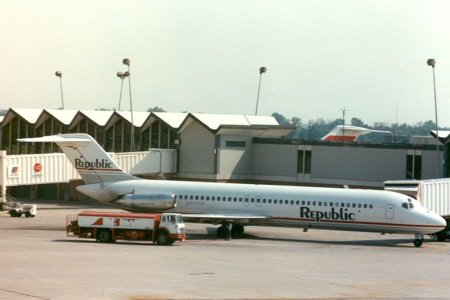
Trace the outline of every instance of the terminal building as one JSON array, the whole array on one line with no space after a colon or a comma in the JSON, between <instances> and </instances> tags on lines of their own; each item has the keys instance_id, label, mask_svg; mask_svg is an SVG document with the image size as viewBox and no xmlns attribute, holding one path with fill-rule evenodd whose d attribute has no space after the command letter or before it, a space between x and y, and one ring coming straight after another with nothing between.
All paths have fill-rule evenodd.
<instances>
[{"instance_id":1,"label":"terminal building","mask_svg":"<svg viewBox=\"0 0 450 300\"><path fill-rule=\"evenodd\" d=\"M401 144L389 143L363 143L347 141L308 141L285 138L296 128L292 126L282 126L271 116L228 115L193 113L144 112L63 110L10 108L0 121L0 160L2 192L21 198L70 199L80 199L74 187L81 183L76 172L55 143L33 144L18 142L18 138L35 137L65 133L86 133L94 137L101 146L110 153L123 169L139 177L172 180L188 180L324 186L348 186L366 188L382 188L384 181L395 180L441 178L448 174L448 162L439 167L439 162L448 161L447 145L441 144L437 152L436 144L418 143Z\"/></svg>"}]
</instances>

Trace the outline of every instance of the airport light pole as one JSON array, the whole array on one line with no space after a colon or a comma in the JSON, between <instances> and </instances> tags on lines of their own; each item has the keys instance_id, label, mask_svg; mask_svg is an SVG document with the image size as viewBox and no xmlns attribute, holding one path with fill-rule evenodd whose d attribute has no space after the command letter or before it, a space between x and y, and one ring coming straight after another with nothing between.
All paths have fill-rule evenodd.
<instances>
[{"instance_id":1,"label":"airport light pole","mask_svg":"<svg viewBox=\"0 0 450 300\"><path fill-rule=\"evenodd\" d=\"M62 78L62 72L60 71L56 71L55 74L58 78L59 76L60 82L60 90L61 94L62 108L64 111L64 100L63 95Z\"/></svg>"},{"instance_id":2,"label":"airport light pole","mask_svg":"<svg viewBox=\"0 0 450 300\"><path fill-rule=\"evenodd\" d=\"M255 116L257 116L258 112L258 108L260 92L261 82L263 72L264 74L267 70L267 68L266 67L262 67L259 69L260 75L258 89L257 95L256 108L255 112Z\"/></svg>"},{"instance_id":3,"label":"airport light pole","mask_svg":"<svg viewBox=\"0 0 450 300\"><path fill-rule=\"evenodd\" d=\"M427 65L432 67L433 79L434 100L435 110L436 131L436 146L438 161L438 166L439 176L441 177L443 176L442 171L442 164L440 159L439 140L438 118L437 99L436 91L435 74L435 66L436 62L433 58L427 60Z\"/></svg>"},{"instance_id":4,"label":"airport light pole","mask_svg":"<svg viewBox=\"0 0 450 300\"><path fill-rule=\"evenodd\" d=\"M341 109L343 117L342 130L342 136L345 136L345 117L346 111L347 111L349 110L344 107L345 108Z\"/></svg>"},{"instance_id":5,"label":"airport light pole","mask_svg":"<svg viewBox=\"0 0 450 300\"><path fill-rule=\"evenodd\" d=\"M126 58L121 61L128 67L128 71L124 73L127 78L128 76L129 88L130 107L131 119L131 140L130 151L134 151L134 142L135 138L134 135L134 127L133 114L132 97L131 88L130 63L131 63L130 59Z\"/></svg>"},{"instance_id":6,"label":"airport light pole","mask_svg":"<svg viewBox=\"0 0 450 300\"><path fill-rule=\"evenodd\" d=\"M119 98L118 111L120 111L121 102L123 87L123 81L128 74L127 74L123 72L117 72L117 78L118 76L121 80L121 85L120 94Z\"/></svg>"}]
</instances>

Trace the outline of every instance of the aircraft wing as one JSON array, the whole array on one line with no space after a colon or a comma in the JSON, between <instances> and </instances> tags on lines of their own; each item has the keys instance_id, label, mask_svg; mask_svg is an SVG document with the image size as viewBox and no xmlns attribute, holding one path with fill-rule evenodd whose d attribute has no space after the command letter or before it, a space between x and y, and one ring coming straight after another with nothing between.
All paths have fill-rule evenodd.
<instances>
[{"instance_id":1,"label":"aircraft wing","mask_svg":"<svg viewBox=\"0 0 450 300\"><path fill-rule=\"evenodd\" d=\"M205 223L216 224L220 224L226 221L228 221L244 225L244 224L255 223L261 221L270 219L270 216L258 215L232 214L182 214L185 222Z\"/></svg>"}]
</instances>

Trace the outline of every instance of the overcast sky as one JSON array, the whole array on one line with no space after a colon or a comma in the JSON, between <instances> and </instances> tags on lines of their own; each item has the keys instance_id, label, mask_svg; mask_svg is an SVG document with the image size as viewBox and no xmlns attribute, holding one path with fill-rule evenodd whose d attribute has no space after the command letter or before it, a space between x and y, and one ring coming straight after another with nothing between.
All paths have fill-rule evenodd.
<instances>
[{"instance_id":1,"label":"overcast sky","mask_svg":"<svg viewBox=\"0 0 450 300\"><path fill-rule=\"evenodd\" d=\"M258 115L268 115L277 112L289 118L296 116L304 122L318 119L333 120L342 116L341 109L346 108L346 120L356 117L371 125L376 122L415 124L420 121L434 120L433 69L425 64L428 58L435 58L439 126L450 126L450 1L390 0L386 1L338 0L284 1L280 0L230 1L158 1L144 0L122 1L0 0L0 108L61 108L59 79L53 74L58 70L63 72L62 82L66 109L118 108L121 81L115 74L126 69L122 62L123 57L131 59L131 84L134 111L144 111L156 105L170 112L196 112L230 114L255 114L260 66L268 67L262 78ZM124 81L122 109L129 110L128 81Z\"/></svg>"}]
</instances>

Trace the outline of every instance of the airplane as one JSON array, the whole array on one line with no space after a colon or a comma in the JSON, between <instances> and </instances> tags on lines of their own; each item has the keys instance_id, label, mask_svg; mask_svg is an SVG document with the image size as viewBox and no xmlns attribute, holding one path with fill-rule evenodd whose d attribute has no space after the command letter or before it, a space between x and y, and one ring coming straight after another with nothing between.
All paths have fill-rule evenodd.
<instances>
[{"instance_id":1,"label":"airplane","mask_svg":"<svg viewBox=\"0 0 450 300\"><path fill-rule=\"evenodd\" d=\"M417 248L422 245L424 235L438 232L446 228L446 222L441 216L423 207L414 199L406 195L382 190L345 189L335 188L287 186L248 184L155 180L149 180L136 177L124 172L104 149L88 134L75 133L31 138L17 139L24 142L54 142L61 148L82 178L84 184L77 187L77 190L97 201L129 211L162 212L176 212L182 214L186 222L199 222L221 225L217 230L218 234L224 233L225 226L232 222L233 234L238 235L242 234L246 225L258 225L302 228L305 232L310 228L319 229L388 233L410 233L415 235L414 244Z\"/></svg>"},{"instance_id":2,"label":"airplane","mask_svg":"<svg viewBox=\"0 0 450 300\"><path fill-rule=\"evenodd\" d=\"M353 142L357 140L359 136L364 135L370 133L376 133L391 134L391 132L387 131L376 130L350 125L336 125L330 132L324 136L321 140L339 142L348 142L352 141Z\"/></svg>"}]
</instances>

